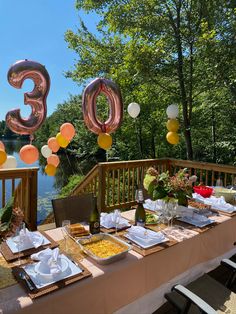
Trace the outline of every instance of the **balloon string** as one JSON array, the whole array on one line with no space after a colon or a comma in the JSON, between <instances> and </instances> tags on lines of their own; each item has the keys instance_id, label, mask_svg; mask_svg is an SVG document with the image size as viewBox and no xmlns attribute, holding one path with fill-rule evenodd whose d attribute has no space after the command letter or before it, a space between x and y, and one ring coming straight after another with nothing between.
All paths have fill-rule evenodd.
<instances>
[{"instance_id":1,"label":"balloon string","mask_svg":"<svg viewBox=\"0 0 236 314\"><path fill-rule=\"evenodd\" d=\"M67 150L65 148L66 157L67 159L73 174L75 174L74 168L71 163L70 160L69 156L68 158Z\"/></svg>"},{"instance_id":2,"label":"balloon string","mask_svg":"<svg viewBox=\"0 0 236 314\"><path fill-rule=\"evenodd\" d=\"M32 134L31 133L29 139L30 137L30 145L32 145L32 141L34 140L34 135Z\"/></svg>"},{"instance_id":3,"label":"balloon string","mask_svg":"<svg viewBox=\"0 0 236 314\"><path fill-rule=\"evenodd\" d=\"M73 174L76 174L77 173L77 169L79 170L82 175L84 175L80 165L78 161L76 156L75 155L75 160L78 167L75 167L71 164L70 159L68 155L66 150L65 149L67 159L71 167Z\"/></svg>"}]
</instances>

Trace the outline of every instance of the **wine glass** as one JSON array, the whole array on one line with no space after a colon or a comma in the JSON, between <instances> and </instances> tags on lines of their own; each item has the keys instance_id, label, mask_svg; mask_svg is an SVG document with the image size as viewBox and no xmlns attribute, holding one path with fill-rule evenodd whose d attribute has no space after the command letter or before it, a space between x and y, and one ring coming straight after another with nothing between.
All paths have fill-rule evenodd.
<instances>
[{"instance_id":1,"label":"wine glass","mask_svg":"<svg viewBox=\"0 0 236 314\"><path fill-rule=\"evenodd\" d=\"M67 241L69 230L70 224L71 224L70 220L63 220L62 223L62 230L61 228L63 236L65 245L65 250L67 253L68 249L68 245Z\"/></svg>"},{"instance_id":2,"label":"wine glass","mask_svg":"<svg viewBox=\"0 0 236 314\"><path fill-rule=\"evenodd\" d=\"M172 209L171 202L166 202L164 206L165 218L167 219L168 225L168 227L169 229L170 221L172 218Z\"/></svg>"},{"instance_id":3,"label":"wine glass","mask_svg":"<svg viewBox=\"0 0 236 314\"><path fill-rule=\"evenodd\" d=\"M175 200L172 200L170 204L171 208L171 217L172 215L171 220L171 229L173 225L173 221L176 216L177 212L178 200L174 199Z\"/></svg>"},{"instance_id":4,"label":"wine glass","mask_svg":"<svg viewBox=\"0 0 236 314\"><path fill-rule=\"evenodd\" d=\"M25 232L25 224L23 221L16 229L14 235L12 239L14 243L16 246L18 255L17 258L17 265L20 266L21 264L21 262L20 253L24 238Z\"/></svg>"},{"instance_id":5,"label":"wine glass","mask_svg":"<svg viewBox=\"0 0 236 314\"><path fill-rule=\"evenodd\" d=\"M119 209L115 209L117 210L114 210L112 217L112 221L115 225L115 231L116 229L115 234L116 236L117 234L117 230L121 217L121 211Z\"/></svg>"}]
</instances>

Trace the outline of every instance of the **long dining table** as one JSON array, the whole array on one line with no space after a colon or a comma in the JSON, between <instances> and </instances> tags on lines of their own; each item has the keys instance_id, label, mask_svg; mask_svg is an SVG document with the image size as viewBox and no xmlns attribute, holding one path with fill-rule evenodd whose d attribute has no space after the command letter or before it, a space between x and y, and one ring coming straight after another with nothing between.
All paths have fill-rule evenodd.
<instances>
[{"instance_id":1,"label":"long dining table","mask_svg":"<svg viewBox=\"0 0 236 314\"><path fill-rule=\"evenodd\" d=\"M107 313L126 314L139 313L144 314L152 313L165 302L164 293L170 290L173 284L180 283L185 284L193 280L204 273L218 266L221 259L231 256L236 253L234 243L236 240L236 216L230 217L224 216L220 216L216 225L203 232L196 233L193 237L180 241L174 245L148 255L143 256L134 250L130 250L126 257L123 259L107 265L101 265L96 263L87 256L81 262L92 274L92 276L45 295L33 300L29 297L21 285L17 284L1 289L0 290L0 314L16 313L44 314L62 314L69 313L94 314ZM62 233L59 227L58 229L47 230L47 234L56 241L62 240Z\"/></svg>"}]
</instances>

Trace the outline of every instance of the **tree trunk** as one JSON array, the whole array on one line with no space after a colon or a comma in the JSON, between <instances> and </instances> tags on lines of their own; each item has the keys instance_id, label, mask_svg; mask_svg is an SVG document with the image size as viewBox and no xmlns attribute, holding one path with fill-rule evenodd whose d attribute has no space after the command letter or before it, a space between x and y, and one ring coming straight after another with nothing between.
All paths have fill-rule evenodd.
<instances>
[{"instance_id":1,"label":"tree trunk","mask_svg":"<svg viewBox=\"0 0 236 314\"><path fill-rule=\"evenodd\" d=\"M184 132L185 140L186 145L187 159L193 159L192 140L191 140L190 119L189 110L188 105L189 105L186 92L186 88L185 84L183 68L183 57L182 46L180 30L180 7L181 6L177 7L177 18L176 25L174 29L175 33L177 50L178 56L178 76L180 91L181 100L182 104L183 112Z\"/></svg>"}]
</instances>

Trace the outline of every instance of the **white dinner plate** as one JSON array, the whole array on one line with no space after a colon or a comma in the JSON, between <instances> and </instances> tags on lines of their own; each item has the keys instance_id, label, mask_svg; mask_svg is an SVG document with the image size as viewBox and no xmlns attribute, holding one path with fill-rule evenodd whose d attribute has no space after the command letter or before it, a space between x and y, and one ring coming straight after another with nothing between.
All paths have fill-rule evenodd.
<instances>
[{"instance_id":1,"label":"white dinner plate","mask_svg":"<svg viewBox=\"0 0 236 314\"><path fill-rule=\"evenodd\" d=\"M45 278L52 279L53 279L54 276L55 275L50 272L50 268L47 264L47 263L39 261L35 266L35 272L39 274L41 276ZM60 268L60 272L57 274L56 275L65 273L65 272L69 266L68 260L62 257L61 257L59 258L58 259L58 265Z\"/></svg>"},{"instance_id":2,"label":"white dinner plate","mask_svg":"<svg viewBox=\"0 0 236 314\"><path fill-rule=\"evenodd\" d=\"M214 220L209 219L204 216L199 215L195 214L194 215L193 217L189 216L184 216L180 218L176 219L178 220L201 228L211 224L215 222Z\"/></svg>"},{"instance_id":3,"label":"white dinner plate","mask_svg":"<svg viewBox=\"0 0 236 314\"><path fill-rule=\"evenodd\" d=\"M35 231L34 234L34 240L37 240L37 243L38 247L42 245L45 245L50 243L50 241L39 232L37 231ZM12 252L13 253L18 253L18 247L16 242L14 242L15 238L16 237L11 237L6 240L6 242L8 246ZM34 248L34 244L30 241L26 241L21 244L20 245L19 250L20 248L20 252L31 248Z\"/></svg>"},{"instance_id":4,"label":"white dinner plate","mask_svg":"<svg viewBox=\"0 0 236 314\"><path fill-rule=\"evenodd\" d=\"M141 247L145 249L149 248L158 244L160 244L169 241L169 239L164 236L159 238L150 238L147 240L138 236L132 235L127 232L125 235L126 238L132 241L137 244Z\"/></svg>"},{"instance_id":5,"label":"white dinner plate","mask_svg":"<svg viewBox=\"0 0 236 314\"><path fill-rule=\"evenodd\" d=\"M41 275L37 272L35 268L36 268L38 263L33 263L23 266L24 269L30 277L38 289L45 287L63 279L71 277L76 275L82 272L83 270L79 267L77 266L69 259L63 254L61 254L61 259L65 260L68 264L64 271L54 275L50 277L46 277Z\"/></svg>"}]
</instances>

